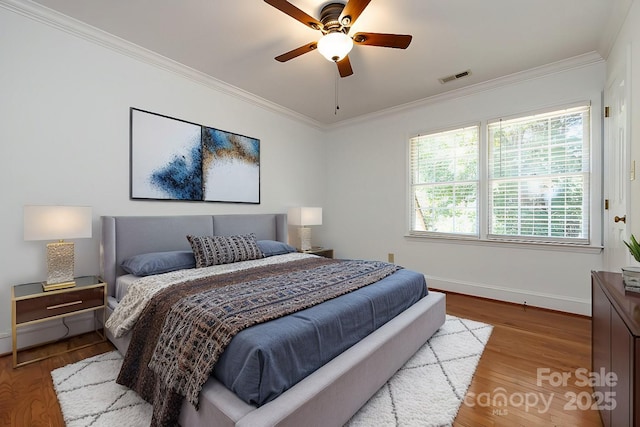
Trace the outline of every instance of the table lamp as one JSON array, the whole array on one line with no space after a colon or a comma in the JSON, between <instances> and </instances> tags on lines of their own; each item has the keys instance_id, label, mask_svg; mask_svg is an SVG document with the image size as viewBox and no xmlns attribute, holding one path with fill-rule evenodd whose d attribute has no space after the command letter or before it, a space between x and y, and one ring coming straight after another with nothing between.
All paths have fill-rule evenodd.
<instances>
[{"instance_id":1,"label":"table lamp","mask_svg":"<svg viewBox=\"0 0 640 427\"><path fill-rule=\"evenodd\" d=\"M64 239L90 238L92 234L92 214L91 207L71 206L48 206L26 205L24 209L24 240L59 240L47 244L47 279L43 284L43 289L47 291L66 288L75 286L74 275L74 242L64 242Z\"/></svg>"},{"instance_id":2,"label":"table lamp","mask_svg":"<svg viewBox=\"0 0 640 427\"><path fill-rule=\"evenodd\" d=\"M298 226L299 245L298 249L302 251L308 251L312 249L311 240L311 228L308 226L317 225L322 225L322 208L318 207L297 207L288 209L288 223L292 225Z\"/></svg>"}]
</instances>

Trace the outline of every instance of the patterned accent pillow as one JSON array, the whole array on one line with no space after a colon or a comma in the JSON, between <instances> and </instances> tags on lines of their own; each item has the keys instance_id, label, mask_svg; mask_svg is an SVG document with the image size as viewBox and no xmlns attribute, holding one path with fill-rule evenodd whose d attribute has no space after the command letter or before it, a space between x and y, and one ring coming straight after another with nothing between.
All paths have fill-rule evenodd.
<instances>
[{"instance_id":1,"label":"patterned accent pillow","mask_svg":"<svg viewBox=\"0 0 640 427\"><path fill-rule=\"evenodd\" d=\"M253 233L245 235L223 236L198 236L188 235L186 236L192 248L196 263L196 268L200 268L209 266L263 258L264 256L257 244L255 235Z\"/></svg>"}]
</instances>

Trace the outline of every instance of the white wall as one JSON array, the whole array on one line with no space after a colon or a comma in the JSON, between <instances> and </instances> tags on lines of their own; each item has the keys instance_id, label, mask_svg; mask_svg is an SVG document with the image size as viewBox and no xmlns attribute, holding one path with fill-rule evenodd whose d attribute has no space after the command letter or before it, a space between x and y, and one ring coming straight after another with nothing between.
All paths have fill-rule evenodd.
<instances>
[{"instance_id":1,"label":"white wall","mask_svg":"<svg viewBox=\"0 0 640 427\"><path fill-rule=\"evenodd\" d=\"M316 128L235 96L225 94L214 88L107 48L0 7L0 147L2 194L2 238L0 242L0 353L10 352L10 288L15 284L41 280L46 277L45 242L24 242L22 213L24 204L92 205L94 218L93 239L76 240L76 275L99 274L100 215L191 214L285 212L288 207L301 204L322 205L324 193L323 177L326 169L323 159L323 133ZM201 124L261 139L261 205L188 202L129 201L129 110L132 106ZM60 336L64 330L58 321L50 336Z\"/></svg>"},{"instance_id":2,"label":"white wall","mask_svg":"<svg viewBox=\"0 0 640 427\"><path fill-rule=\"evenodd\" d=\"M521 303L578 313L590 314L590 270L602 268L601 254L572 252L458 243L405 237L407 230L407 188L406 146L408 137L422 132L471 123L589 99L592 104L592 142L594 146L594 185L599 186L600 163L601 95L605 78L605 63L596 61L592 64L508 85L494 85L456 98L450 96L373 117L336 128L329 133L326 146L327 163L332 166L327 176L328 184L323 239L334 248L339 257L387 260L387 253L395 253L395 263L425 273L432 287ZM600 245L600 231L597 223L594 244Z\"/></svg>"},{"instance_id":3,"label":"white wall","mask_svg":"<svg viewBox=\"0 0 640 427\"><path fill-rule=\"evenodd\" d=\"M301 204L324 207L324 226L314 229L314 243L333 247L339 257L386 259L389 252L395 253L397 263L427 274L430 285L467 293L586 314L590 311L589 270L601 268L601 255L459 244L406 238L406 143L408 136L422 131L582 100L592 100L594 118L600 117L600 98L605 79L603 62L530 80L484 90L462 97L427 101L413 107L381 114L324 132L307 123L232 94L174 72L89 41L21 13L0 7L0 149L2 189L2 239L0 245L0 301L0 354L10 351L10 289L13 284L42 280L46 276L44 242L24 242L22 235L22 209L25 204L92 205L94 213L94 238L76 241L76 275L98 274L99 215L286 212L287 207ZM129 201L129 110L131 106L261 139L261 205L138 201ZM631 40L638 40L638 4L634 4L632 23L624 32ZM64 329L56 322L50 336L61 335ZM600 137L600 123L594 119L594 138Z\"/></svg>"}]
</instances>

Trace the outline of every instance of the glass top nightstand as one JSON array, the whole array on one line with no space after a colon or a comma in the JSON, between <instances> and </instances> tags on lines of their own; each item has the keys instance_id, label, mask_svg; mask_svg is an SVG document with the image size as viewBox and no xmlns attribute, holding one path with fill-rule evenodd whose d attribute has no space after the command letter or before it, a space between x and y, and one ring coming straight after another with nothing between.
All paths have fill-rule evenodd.
<instances>
[{"instance_id":1,"label":"glass top nightstand","mask_svg":"<svg viewBox=\"0 0 640 427\"><path fill-rule=\"evenodd\" d=\"M101 330L105 322L107 293L107 284L98 276L75 277L75 286L56 290L45 291L41 282L26 283L13 286L11 295L12 313L12 332L13 366L16 367L58 354L91 345L105 340L105 335ZM92 313L93 332L89 334L88 341L74 345L64 346L63 350L54 350L50 352L45 349L45 345L67 337L67 335L52 340L18 348L18 330L23 327L51 321L57 319L62 319L64 325L64 318L84 313Z\"/></svg>"},{"instance_id":2,"label":"glass top nightstand","mask_svg":"<svg viewBox=\"0 0 640 427\"><path fill-rule=\"evenodd\" d=\"M311 248L313 249L302 251L304 253L316 255L328 258L333 258L334 254L334 250L330 248L316 247Z\"/></svg>"},{"instance_id":3,"label":"glass top nightstand","mask_svg":"<svg viewBox=\"0 0 640 427\"><path fill-rule=\"evenodd\" d=\"M17 285L13 287L15 299L18 299L36 295L41 293L52 294L64 291L69 291L76 290L79 288L88 287L103 284L102 279L97 276L81 276L74 279L76 286L58 290L44 291L42 286L42 282L36 282Z\"/></svg>"}]
</instances>

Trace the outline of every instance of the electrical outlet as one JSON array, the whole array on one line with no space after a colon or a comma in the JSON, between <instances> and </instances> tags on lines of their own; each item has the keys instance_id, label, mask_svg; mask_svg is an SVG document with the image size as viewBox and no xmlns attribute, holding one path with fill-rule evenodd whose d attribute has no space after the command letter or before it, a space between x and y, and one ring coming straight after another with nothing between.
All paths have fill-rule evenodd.
<instances>
[{"instance_id":1,"label":"electrical outlet","mask_svg":"<svg viewBox=\"0 0 640 427\"><path fill-rule=\"evenodd\" d=\"M390 263L394 263L395 261L395 257L394 253L388 253L388 262Z\"/></svg>"}]
</instances>

